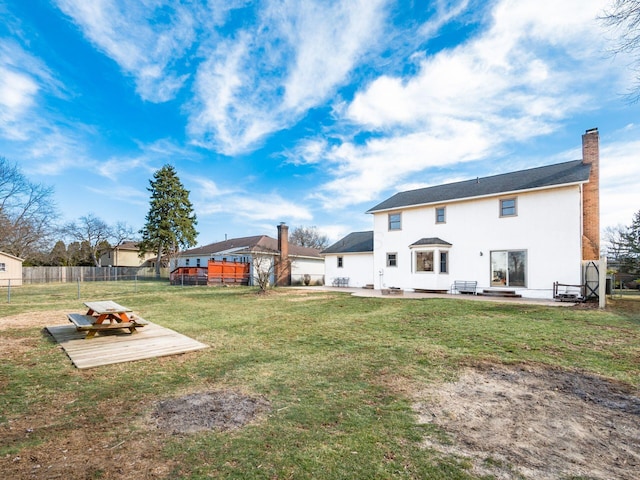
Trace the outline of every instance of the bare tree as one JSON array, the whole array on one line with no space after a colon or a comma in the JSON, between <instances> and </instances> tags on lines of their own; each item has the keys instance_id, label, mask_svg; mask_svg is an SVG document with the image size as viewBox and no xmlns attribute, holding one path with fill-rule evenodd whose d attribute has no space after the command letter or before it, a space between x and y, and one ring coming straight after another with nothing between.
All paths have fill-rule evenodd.
<instances>
[{"instance_id":1,"label":"bare tree","mask_svg":"<svg viewBox=\"0 0 640 480\"><path fill-rule=\"evenodd\" d=\"M100 266L100 256L110 248L109 240L114 237L113 229L101 219L97 217L93 214L89 214L80 218L78 222L73 222L68 224L63 228L66 234L79 242L87 242L90 249L91 259L95 266Z\"/></svg>"},{"instance_id":2,"label":"bare tree","mask_svg":"<svg viewBox=\"0 0 640 480\"><path fill-rule=\"evenodd\" d=\"M261 293L265 293L271 284L271 278L273 277L275 265L271 255L263 255L253 253L253 270L252 274L255 285L259 287Z\"/></svg>"},{"instance_id":3,"label":"bare tree","mask_svg":"<svg viewBox=\"0 0 640 480\"><path fill-rule=\"evenodd\" d=\"M0 228L2 232L0 239L0 250L22 258L26 258L46 249L56 231L55 224L57 213L52 197L53 188L30 182L15 164L10 163L4 158L0 156Z\"/></svg>"},{"instance_id":4,"label":"bare tree","mask_svg":"<svg viewBox=\"0 0 640 480\"><path fill-rule=\"evenodd\" d=\"M327 236L320 233L315 226L308 227L300 226L293 229L289 236L289 240L292 244L304 247L316 248L321 250L329 246L329 240Z\"/></svg>"},{"instance_id":5,"label":"bare tree","mask_svg":"<svg viewBox=\"0 0 640 480\"><path fill-rule=\"evenodd\" d=\"M636 58L632 63L632 67L636 72L636 84L629 94L629 99L636 103L640 98L640 56L638 52L640 49L640 0L613 0L609 8L604 11L600 19L611 31L618 38L616 43L612 50L612 54L626 53L630 53Z\"/></svg>"}]
</instances>

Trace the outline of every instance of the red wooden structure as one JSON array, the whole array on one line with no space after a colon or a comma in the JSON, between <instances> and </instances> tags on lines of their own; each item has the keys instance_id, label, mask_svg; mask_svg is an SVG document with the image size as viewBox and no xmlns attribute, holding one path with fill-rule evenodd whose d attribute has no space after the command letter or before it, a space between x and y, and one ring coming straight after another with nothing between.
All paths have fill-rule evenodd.
<instances>
[{"instance_id":1,"label":"red wooden structure","mask_svg":"<svg viewBox=\"0 0 640 480\"><path fill-rule=\"evenodd\" d=\"M217 261L211 260L208 262L207 275L209 285L222 284L226 284L249 285L250 281L250 264L245 262L239 262Z\"/></svg>"}]
</instances>

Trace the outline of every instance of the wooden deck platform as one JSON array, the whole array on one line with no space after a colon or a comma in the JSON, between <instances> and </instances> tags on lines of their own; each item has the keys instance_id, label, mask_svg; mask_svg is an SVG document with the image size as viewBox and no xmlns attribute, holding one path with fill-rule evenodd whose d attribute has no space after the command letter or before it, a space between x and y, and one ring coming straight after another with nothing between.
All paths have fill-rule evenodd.
<instances>
[{"instance_id":1,"label":"wooden deck platform","mask_svg":"<svg viewBox=\"0 0 640 480\"><path fill-rule=\"evenodd\" d=\"M60 325L44 327L62 347L74 365L79 369L83 369L112 364L177 354L207 348L207 345L167 328L148 322L148 325L132 334L125 330L113 330L102 332L90 339L86 339L86 332L78 331L74 325Z\"/></svg>"}]
</instances>

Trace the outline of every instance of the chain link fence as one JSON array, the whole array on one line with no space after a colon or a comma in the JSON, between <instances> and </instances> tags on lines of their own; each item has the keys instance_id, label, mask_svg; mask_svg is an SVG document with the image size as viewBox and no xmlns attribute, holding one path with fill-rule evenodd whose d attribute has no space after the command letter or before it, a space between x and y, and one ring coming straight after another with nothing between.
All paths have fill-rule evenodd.
<instances>
[{"instance_id":1,"label":"chain link fence","mask_svg":"<svg viewBox=\"0 0 640 480\"><path fill-rule=\"evenodd\" d=\"M156 276L155 268L121 267L48 267L23 267L22 272L22 284L29 284L57 283L72 282L84 282L107 281L130 280L169 280L169 268L162 268L160 271L160 277Z\"/></svg>"}]
</instances>

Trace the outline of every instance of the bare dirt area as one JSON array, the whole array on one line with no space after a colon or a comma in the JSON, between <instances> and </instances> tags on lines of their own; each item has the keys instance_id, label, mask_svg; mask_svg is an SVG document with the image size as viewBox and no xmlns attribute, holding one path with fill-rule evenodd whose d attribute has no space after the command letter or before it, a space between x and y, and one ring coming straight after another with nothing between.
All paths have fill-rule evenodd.
<instances>
[{"instance_id":1,"label":"bare dirt area","mask_svg":"<svg viewBox=\"0 0 640 480\"><path fill-rule=\"evenodd\" d=\"M211 392L197 393L158 402L151 418L158 428L173 434L190 433L206 430L215 430L224 431L239 428L254 420L257 416L270 409L269 401L261 397L252 397L231 391L215 391Z\"/></svg>"},{"instance_id":2,"label":"bare dirt area","mask_svg":"<svg viewBox=\"0 0 640 480\"><path fill-rule=\"evenodd\" d=\"M53 325L68 324L67 316L68 310L51 310L47 311L29 312L10 316L0 317L0 331L8 329L19 329L24 328L43 327Z\"/></svg>"},{"instance_id":3,"label":"bare dirt area","mask_svg":"<svg viewBox=\"0 0 640 480\"><path fill-rule=\"evenodd\" d=\"M625 385L584 373L527 365L514 367L491 365L484 365L465 371L457 381L418 394L414 407L420 422L435 425L442 436L431 435L424 446L446 455L454 455L472 464L474 473L480 475L492 475L499 479L555 479L559 478L618 479L636 479L640 470L640 399L638 392Z\"/></svg>"},{"instance_id":4,"label":"bare dirt area","mask_svg":"<svg viewBox=\"0 0 640 480\"><path fill-rule=\"evenodd\" d=\"M179 459L168 459L163 454L163 448L171 436L189 434L204 430L224 431L237 429L257 420L271 408L267 400L261 397L256 398L231 391L214 391L195 393L156 402L151 411L133 430L119 423L118 414L122 406L106 402L100 405L99 411L106 421L96 424L82 417L73 424L61 417L58 405L71 404L73 400L58 398L56 404L29 418L17 418L0 425L0 447L7 448L13 445L22 445L19 453L0 456L0 478L23 479L63 479L68 480L96 478L126 480L133 478L143 480L172 478L172 471L178 467ZM51 440L30 444L30 437L47 437Z\"/></svg>"}]
</instances>

